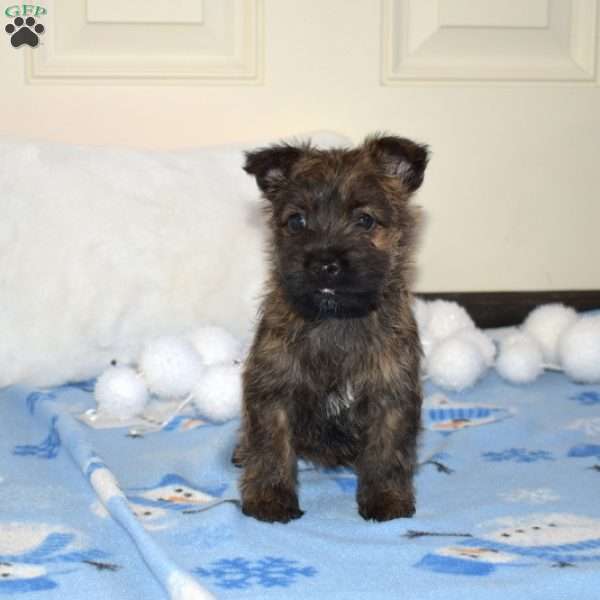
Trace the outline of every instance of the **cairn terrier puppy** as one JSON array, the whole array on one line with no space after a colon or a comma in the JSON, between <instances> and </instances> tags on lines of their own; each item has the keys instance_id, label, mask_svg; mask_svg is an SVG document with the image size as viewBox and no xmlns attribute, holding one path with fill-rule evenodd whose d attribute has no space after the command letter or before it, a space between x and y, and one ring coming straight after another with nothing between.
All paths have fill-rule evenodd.
<instances>
[{"instance_id":1,"label":"cairn terrier puppy","mask_svg":"<svg viewBox=\"0 0 600 600\"><path fill-rule=\"evenodd\" d=\"M321 150L309 145L280 144L246 153L245 171L254 176L266 200L272 233L270 276L253 345L246 363L243 378L243 417L240 440L232 461L244 469L241 482L242 512L263 521L284 523L301 516L297 493L297 458L328 467L351 466L358 474L357 498L359 513L366 519L380 521L412 516L416 508L412 480L416 464L416 441L420 428L421 392L419 374L420 348L407 280L417 220L408 200L421 184L428 159L427 148L400 137L374 135L357 148Z\"/></svg>"}]
</instances>

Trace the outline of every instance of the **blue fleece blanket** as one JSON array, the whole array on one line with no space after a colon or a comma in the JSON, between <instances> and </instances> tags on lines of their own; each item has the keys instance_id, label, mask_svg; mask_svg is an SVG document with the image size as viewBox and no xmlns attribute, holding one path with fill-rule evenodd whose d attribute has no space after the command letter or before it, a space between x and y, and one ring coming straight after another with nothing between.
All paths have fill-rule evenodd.
<instances>
[{"instance_id":1,"label":"blue fleece blanket","mask_svg":"<svg viewBox=\"0 0 600 600\"><path fill-rule=\"evenodd\" d=\"M132 438L125 429L93 430L74 418L92 405L92 381L48 390L7 389L0 393L0 595L16 598L85 600L176 598L347 598L460 599L597 600L600 596L600 386L578 386L557 373L548 373L532 386L511 386L492 374L470 391L451 395L428 385L417 487L417 516L385 523L364 522L357 513L355 500L356 478L350 470L318 470L303 464L300 471L300 501L306 515L288 525L261 523L242 515L237 504L239 471L229 463L239 424L210 425L184 413L163 432Z\"/></svg>"}]
</instances>

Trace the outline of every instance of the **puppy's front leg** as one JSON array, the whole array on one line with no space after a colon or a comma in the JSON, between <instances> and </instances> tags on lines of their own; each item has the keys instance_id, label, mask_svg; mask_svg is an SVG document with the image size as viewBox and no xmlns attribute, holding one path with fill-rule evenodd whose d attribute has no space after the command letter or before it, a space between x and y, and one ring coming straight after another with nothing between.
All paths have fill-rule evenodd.
<instances>
[{"instance_id":1,"label":"puppy's front leg","mask_svg":"<svg viewBox=\"0 0 600 600\"><path fill-rule=\"evenodd\" d=\"M412 480L416 465L416 450L417 438L420 426L420 412L421 398L418 389L412 392L403 389L394 391L390 390L381 391L372 397L366 397L361 400L363 404L362 409L368 416L363 423L361 450L357 463L358 483L357 498L360 514L365 519L383 521L401 517L411 517L415 511L415 499Z\"/></svg>"},{"instance_id":2,"label":"puppy's front leg","mask_svg":"<svg viewBox=\"0 0 600 600\"><path fill-rule=\"evenodd\" d=\"M291 442L291 432L288 414L281 403L266 401L262 398L255 398L252 389L247 387L245 391L245 410L242 437L243 461L244 471L241 482L242 509L245 514L262 521L285 523L302 516L303 512L299 507L296 489L297 461Z\"/></svg>"}]
</instances>

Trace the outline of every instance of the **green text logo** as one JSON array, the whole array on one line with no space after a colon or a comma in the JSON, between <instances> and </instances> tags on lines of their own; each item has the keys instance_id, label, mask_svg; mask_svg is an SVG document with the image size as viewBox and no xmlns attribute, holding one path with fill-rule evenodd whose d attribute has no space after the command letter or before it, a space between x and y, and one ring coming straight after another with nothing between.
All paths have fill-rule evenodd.
<instances>
[{"instance_id":1,"label":"green text logo","mask_svg":"<svg viewBox=\"0 0 600 600\"><path fill-rule=\"evenodd\" d=\"M30 5L25 4L21 5L14 5L10 6L5 9L5 15L8 17L20 17L31 16L38 17L47 14L47 10L45 7L37 5Z\"/></svg>"}]
</instances>

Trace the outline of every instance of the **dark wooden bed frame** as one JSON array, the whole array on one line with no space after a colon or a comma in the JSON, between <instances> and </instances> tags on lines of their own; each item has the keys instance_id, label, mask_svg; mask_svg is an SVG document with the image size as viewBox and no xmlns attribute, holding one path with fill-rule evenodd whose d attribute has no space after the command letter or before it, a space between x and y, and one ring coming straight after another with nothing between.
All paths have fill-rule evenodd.
<instances>
[{"instance_id":1,"label":"dark wooden bed frame","mask_svg":"<svg viewBox=\"0 0 600 600\"><path fill-rule=\"evenodd\" d=\"M465 308L474 320L477 326L481 328L501 327L521 324L529 312L538 305L552 303L562 303L579 311L595 309L600 309L600 290L565 291L469 292L463 292L417 293L416 295L426 300L441 299L457 302Z\"/></svg>"}]
</instances>

